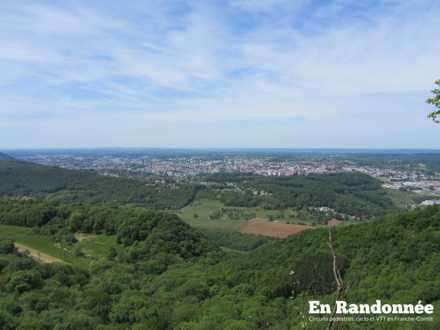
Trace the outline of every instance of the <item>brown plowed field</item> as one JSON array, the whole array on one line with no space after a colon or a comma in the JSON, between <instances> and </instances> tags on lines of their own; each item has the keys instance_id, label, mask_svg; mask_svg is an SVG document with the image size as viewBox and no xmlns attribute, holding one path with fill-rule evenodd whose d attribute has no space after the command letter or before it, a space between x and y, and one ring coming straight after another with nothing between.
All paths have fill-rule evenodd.
<instances>
[{"instance_id":1,"label":"brown plowed field","mask_svg":"<svg viewBox=\"0 0 440 330\"><path fill-rule=\"evenodd\" d=\"M268 236L278 238L285 238L289 236L311 228L309 225L293 224L278 223L270 222L266 220L262 219L252 219L242 226L240 230L241 233L248 234Z\"/></svg>"}]
</instances>

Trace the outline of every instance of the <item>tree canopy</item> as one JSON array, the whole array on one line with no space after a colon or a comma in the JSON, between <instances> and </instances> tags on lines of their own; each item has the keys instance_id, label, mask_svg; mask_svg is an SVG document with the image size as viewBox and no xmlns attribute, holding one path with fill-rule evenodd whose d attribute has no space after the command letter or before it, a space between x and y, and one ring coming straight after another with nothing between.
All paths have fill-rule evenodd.
<instances>
[{"instance_id":1,"label":"tree canopy","mask_svg":"<svg viewBox=\"0 0 440 330\"><path fill-rule=\"evenodd\" d=\"M197 187L189 184L175 185L147 183L125 178L118 178L103 176L93 171L85 170L72 170L20 161L10 160L0 160L0 195L7 196L41 198L76 203L104 203L132 204L155 209L179 209L191 203L197 191Z\"/></svg>"},{"instance_id":2,"label":"tree canopy","mask_svg":"<svg viewBox=\"0 0 440 330\"><path fill-rule=\"evenodd\" d=\"M428 99L426 103L431 104L435 106L437 110L433 111L427 116L437 123L440 123L440 121L438 118L440 115L440 79L435 82L435 83L437 87L432 90L433 96Z\"/></svg>"},{"instance_id":3,"label":"tree canopy","mask_svg":"<svg viewBox=\"0 0 440 330\"><path fill-rule=\"evenodd\" d=\"M116 251L95 261L86 269L63 263L40 264L15 250L9 239L0 239L0 329L153 329L158 330L181 329L247 329L251 330L312 329L322 329L324 324L316 324L303 317L309 300L319 300L325 303L334 301L335 280L332 275L332 262L328 247L328 228L319 228L301 233L284 240L273 241L247 254L230 255L221 253L200 235L185 225L175 216L161 212L153 212L125 207L72 205L51 204L29 201L3 200L0 215L3 222L32 226L29 222L21 223L21 218L33 215L42 228L62 224L73 230L91 230L106 236L106 231L100 228L102 218L108 224L113 224L118 240ZM433 304L436 311L440 306L440 240L440 207L429 207L353 225L333 228L333 240L339 272L349 287L344 296L345 300L358 303L374 303L377 298L388 303L415 303L420 299L426 304ZM440 329L439 317L435 314L433 322L420 322L416 326L408 322L386 322L387 329ZM350 322L345 329L385 329L378 323Z\"/></svg>"}]
</instances>

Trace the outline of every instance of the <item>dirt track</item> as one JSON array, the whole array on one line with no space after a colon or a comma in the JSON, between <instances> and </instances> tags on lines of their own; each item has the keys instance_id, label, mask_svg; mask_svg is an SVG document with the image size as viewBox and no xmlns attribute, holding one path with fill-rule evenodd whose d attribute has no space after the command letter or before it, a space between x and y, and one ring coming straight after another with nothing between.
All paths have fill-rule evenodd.
<instances>
[{"instance_id":1,"label":"dirt track","mask_svg":"<svg viewBox=\"0 0 440 330\"><path fill-rule=\"evenodd\" d=\"M41 252L37 250L24 245L18 243L14 243L15 247L16 247L17 251L23 253L27 251L28 252L30 257L39 262L44 263L63 262L62 260L46 254Z\"/></svg>"},{"instance_id":2,"label":"dirt track","mask_svg":"<svg viewBox=\"0 0 440 330\"><path fill-rule=\"evenodd\" d=\"M260 235L278 238L285 238L289 236L311 228L311 226L307 225L294 224L276 223L261 219L252 219L245 224L241 227L240 232L246 234Z\"/></svg>"}]
</instances>

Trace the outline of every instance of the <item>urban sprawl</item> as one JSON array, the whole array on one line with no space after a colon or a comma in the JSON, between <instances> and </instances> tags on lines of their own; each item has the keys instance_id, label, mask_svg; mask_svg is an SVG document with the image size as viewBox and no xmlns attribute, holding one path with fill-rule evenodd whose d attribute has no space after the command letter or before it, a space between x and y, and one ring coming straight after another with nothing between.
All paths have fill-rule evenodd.
<instances>
[{"instance_id":1,"label":"urban sprawl","mask_svg":"<svg viewBox=\"0 0 440 330\"><path fill-rule=\"evenodd\" d=\"M38 155L23 157L26 160L46 165L53 165L73 169L92 169L103 175L112 176L139 177L153 174L157 175L173 177L177 180L203 174L211 174L223 172L232 172L251 173L266 176L280 176L303 175L356 171L364 173L381 180L385 188L400 190L408 190L418 193L440 194L440 173L425 171L422 163L417 168L375 167L358 164L354 161L342 158L296 159L279 159L273 157L225 156L188 156L158 157L147 155L66 155L62 154Z\"/></svg>"}]
</instances>

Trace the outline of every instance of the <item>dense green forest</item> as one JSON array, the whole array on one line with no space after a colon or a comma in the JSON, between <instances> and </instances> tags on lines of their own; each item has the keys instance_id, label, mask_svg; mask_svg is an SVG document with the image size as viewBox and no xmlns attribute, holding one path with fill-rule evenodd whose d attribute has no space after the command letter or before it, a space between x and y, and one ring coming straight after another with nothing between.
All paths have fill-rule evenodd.
<instances>
[{"instance_id":1,"label":"dense green forest","mask_svg":"<svg viewBox=\"0 0 440 330\"><path fill-rule=\"evenodd\" d=\"M291 207L297 208L310 207L329 207L339 212L362 217L384 215L397 209L382 187L379 181L365 174L355 172L351 173L321 174L304 176L272 177L260 176L249 174L239 174L221 173L212 175L207 178L208 181L226 184L220 198L225 205L232 206L261 206L271 209L283 209ZM241 189L241 191L231 190L227 183L233 183Z\"/></svg>"},{"instance_id":2,"label":"dense green forest","mask_svg":"<svg viewBox=\"0 0 440 330\"><path fill-rule=\"evenodd\" d=\"M92 171L85 171L69 170L56 167L45 166L31 163L11 160L1 160L0 165L0 195L13 196L19 196L48 198L65 202L84 203L111 202L123 204L130 203L156 209L175 209L183 207L191 202L195 195L197 188L193 185L148 184L124 178L107 177L99 175Z\"/></svg>"},{"instance_id":3,"label":"dense green forest","mask_svg":"<svg viewBox=\"0 0 440 330\"><path fill-rule=\"evenodd\" d=\"M331 303L334 299L336 285L332 273L332 259L328 245L328 232L325 227L307 231L284 240L270 241L249 254L241 255L224 253L201 234L183 223L178 217L167 213L107 205L88 206L10 199L1 199L0 204L0 223L33 227L35 231L57 236L61 239L70 239L58 233L88 232L103 235L117 235L117 247L110 250L107 256L93 262L87 269L68 264L38 264L31 259L16 252L12 243L4 238L0 244L0 328L9 329L229 329L325 329L327 324L307 322L307 301L312 298ZM337 263L346 287L343 298L351 302L373 302L377 299L395 303L431 303L440 309L440 207L431 207L403 214L390 216L354 225L334 228L332 234ZM345 329L439 329L440 322L438 318L433 322L408 323L344 323Z\"/></svg>"},{"instance_id":4,"label":"dense green forest","mask_svg":"<svg viewBox=\"0 0 440 330\"><path fill-rule=\"evenodd\" d=\"M212 250L214 246L202 235L179 219L176 215L164 212L148 211L142 208L126 207L120 207L108 205L67 205L54 202L37 202L32 200L0 199L0 224L23 226L33 228L35 232L51 235L59 240L75 244L74 232L87 233L113 235L117 235L117 242L125 246L130 246L129 253L130 258L147 258L164 252L168 253L167 249L172 248L171 254L184 258L202 255ZM168 263L164 263L162 267L166 267Z\"/></svg>"}]
</instances>

